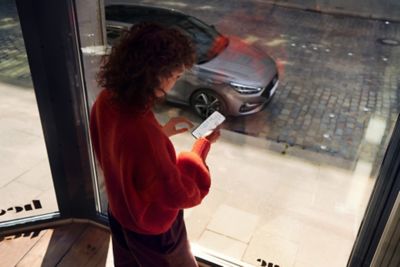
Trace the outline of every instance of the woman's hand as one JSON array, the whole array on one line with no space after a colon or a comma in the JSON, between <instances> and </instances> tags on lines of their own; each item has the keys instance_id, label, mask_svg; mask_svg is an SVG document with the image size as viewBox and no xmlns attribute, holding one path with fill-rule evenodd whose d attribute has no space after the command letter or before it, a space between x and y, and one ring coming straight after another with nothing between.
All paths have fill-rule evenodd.
<instances>
[{"instance_id":1,"label":"woman's hand","mask_svg":"<svg viewBox=\"0 0 400 267\"><path fill-rule=\"evenodd\" d=\"M204 137L205 138L211 143L214 143L219 139L220 135L220 127L217 128L212 132Z\"/></svg>"},{"instance_id":2,"label":"woman's hand","mask_svg":"<svg viewBox=\"0 0 400 267\"><path fill-rule=\"evenodd\" d=\"M191 121L183 117L174 117L176 118L171 118L163 127L163 132L169 137L177 134L182 133L187 131L194 126ZM185 124L188 126L186 127L177 128L177 127L178 124Z\"/></svg>"}]
</instances>

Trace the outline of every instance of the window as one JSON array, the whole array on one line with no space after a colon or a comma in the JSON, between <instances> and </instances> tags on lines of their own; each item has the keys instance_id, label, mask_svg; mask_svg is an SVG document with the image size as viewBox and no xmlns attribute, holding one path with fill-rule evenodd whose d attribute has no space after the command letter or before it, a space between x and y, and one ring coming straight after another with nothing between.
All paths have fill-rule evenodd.
<instances>
[{"instance_id":1,"label":"window","mask_svg":"<svg viewBox=\"0 0 400 267\"><path fill-rule=\"evenodd\" d=\"M193 243L256 266L268 262L283 266L305 265L310 266L346 266L376 180L376 176L399 110L396 98L396 75L387 76L389 69L395 73L400 69L394 58L393 47L378 45L373 36L396 34L398 25L362 16L333 16L325 4L323 12L312 12L254 1L239 5L232 4L148 1L137 7L118 6L106 8L106 18L115 22L130 23L146 20L156 20L165 25L175 25L186 31L195 43L199 61L178 83L168 102L157 106L154 111L161 124L176 116L185 116L195 124L202 123L201 113L195 113L196 98L216 101L218 109L229 115L221 138L212 148L207 161L212 174L212 185L210 193L199 206L185 212L189 235ZM177 151L188 150L194 141L189 132L172 138ZM88 87L88 95L96 96L101 89ZM117 32L109 28L108 37L116 36ZM105 198L104 187L99 193Z\"/></svg>"}]
</instances>

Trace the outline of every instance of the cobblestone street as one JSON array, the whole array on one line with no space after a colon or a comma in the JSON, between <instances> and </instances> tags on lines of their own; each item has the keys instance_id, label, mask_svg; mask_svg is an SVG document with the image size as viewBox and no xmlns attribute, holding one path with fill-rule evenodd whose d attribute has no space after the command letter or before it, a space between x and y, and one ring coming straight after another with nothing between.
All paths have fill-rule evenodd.
<instances>
[{"instance_id":1,"label":"cobblestone street","mask_svg":"<svg viewBox=\"0 0 400 267\"><path fill-rule=\"evenodd\" d=\"M399 112L400 60L400 45L383 45L378 39L400 40L400 23L372 20L347 16L325 14L275 6L258 2L231 1L228 6L221 1L212 1L205 6L199 1L191 1L190 6L175 6L166 4L163 6L176 8L195 16L210 24L214 24L221 33L238 36L266 51L276 59L280 66L280 84L275 96L262 112L253 115L231 119L225 127L231 130L265 138L303 149L315 151L352 161L357 159L360 151L365 155L376 155L377 148L362 142L367 128L372 118L385 121L385 128L381 146L385 144ZM154 3L158 1L145 1Z\"/></svg>"},{"instance_id":2,"label":"cobblestone street","mask_svg":"<svg viewBox=\"0 0 400 267\"><path fill-rule=\"evenodd\" d=\"M254 42L263 47L284 65L281 85L274 99L263 112L253 118L249 117L243 118L232 124L235 130L242 126L244 131L278 141L302 147L306 149L319 150L354 160L371 117L378 116L385 119L389 128L397 116L399 109L397 97L399 70L396 60L399 56L399 47L385 46L377 42L378 38L388 37L398 39L400 25L354 18L343 18L282 8L271 11L264 32L270 33L264 37L261 30L253 34L261 39ZM255 127L251 126L255 117L265 120L266 124ZM280 44L276 46L269 45L275 42Z\"/></svg>"},{"instance_id":3,"label":"cobblestone street","mask_svg":"<svg viewBox=\"0 0 400 267\"><path fill-rule=\"evenodd\" d=\"M14 1L8 0L1 1L0 14L0 81L6 82L27 88L31 88L32 84L28 62L20 27L17 12Z\"/></svg>"}]
</instances>

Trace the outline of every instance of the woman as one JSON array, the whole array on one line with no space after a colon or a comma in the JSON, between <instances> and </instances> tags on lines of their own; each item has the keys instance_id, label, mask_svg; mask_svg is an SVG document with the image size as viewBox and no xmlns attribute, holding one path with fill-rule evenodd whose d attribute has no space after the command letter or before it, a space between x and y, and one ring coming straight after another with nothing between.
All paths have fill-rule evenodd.
<instances>
[{"instance_id":1,"label":"woman","mask_svg":"<svg viewBox=\"0 0 400 267\"><path fill-rule=\"evenodd\" d=\"M105 89L100 93L92 108L90 122L91 137L96 156L104 173L106 189L109 202L109 217L115 266L139 266L146 267L183 266L187 267L198 266L190 250L183 218L183 209L199 205L210 189L210 175L205 160L211 145L219 136L218 130L206 137L198 139L194 144L192 151L180 153L177 157L169 137L187 130L177 129L177 124L186 123L189 129L192 125L186 118L173 118L163 127L157 122L152 111L153 104L164 96L172 88L183 72L194 64L194 51L190 42L182 33L175 29L168 29L152 23L143 23L134 26L122 36L101 68L98 78L100 86Z\"/></svg>"}]
</instances>

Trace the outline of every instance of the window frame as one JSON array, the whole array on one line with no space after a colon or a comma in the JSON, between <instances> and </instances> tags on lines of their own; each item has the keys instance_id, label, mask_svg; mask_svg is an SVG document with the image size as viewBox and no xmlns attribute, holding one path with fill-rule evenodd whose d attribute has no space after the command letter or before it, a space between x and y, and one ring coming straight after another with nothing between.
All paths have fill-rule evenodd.
<instances>
[{"instance_id":1,"label":"window frame","mask_svg":"<svg viewBox=\"0 0 400 267\"><path fill-rule=\"evenodd\" d=\"M71 0L54 1L50 0L16 0L16 4L28 58L30 70L41 122L59 211L58 212L8 221L0 223L0 228L2 235L16 231L76 220L88 220L108 226L108 219L99 212L93 178L95 176L94 157L90 142L88 126L88 109L85 90L84 73L80 48L79 31L77 22L75 1Z\"/></svg>"}]
</instances>

